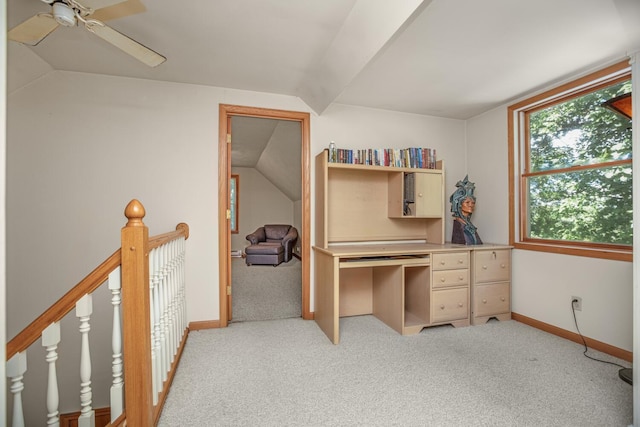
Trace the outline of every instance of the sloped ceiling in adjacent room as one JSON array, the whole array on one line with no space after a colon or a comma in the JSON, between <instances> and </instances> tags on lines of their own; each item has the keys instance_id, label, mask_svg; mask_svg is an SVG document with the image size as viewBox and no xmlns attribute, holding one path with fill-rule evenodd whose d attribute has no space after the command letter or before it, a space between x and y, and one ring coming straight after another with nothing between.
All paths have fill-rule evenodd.
<instances>
[{"instance_id":1,"label":"sloped ceiling in adjacent room","mask_svg":"<svg viewBox=\"0 0 640 427\"><path fill-rule=\"evenodd\" d=\"M279 189L292 201L299 201L302 195L301 186L301 126L299 122L248 117L237 117L232 117L232 157L232 166L254 168Z\"/></svg>"}]
</instances>

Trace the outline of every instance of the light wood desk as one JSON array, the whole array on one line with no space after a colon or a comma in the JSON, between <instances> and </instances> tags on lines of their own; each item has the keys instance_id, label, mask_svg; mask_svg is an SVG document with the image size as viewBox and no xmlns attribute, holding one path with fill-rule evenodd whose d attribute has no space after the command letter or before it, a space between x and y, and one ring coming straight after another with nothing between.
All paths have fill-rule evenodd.
<instances>
[{"instance_id":1,"label":"light wood desk","mask_svg":"<svg viewBox=\"0 0 640 427\"><path fill-rule=\"evenodd\" d=\"M338 246L326 248L314 247L315 255L315 321L334 344L339 344L339 317L372 314L389 326L403 335L416 334L424 327L442 324L452 324L457 327L470 325L469 295L469 283L470 247L463 245L441 244L407 244L391 243Z\"/></svg>"}]
</instances>

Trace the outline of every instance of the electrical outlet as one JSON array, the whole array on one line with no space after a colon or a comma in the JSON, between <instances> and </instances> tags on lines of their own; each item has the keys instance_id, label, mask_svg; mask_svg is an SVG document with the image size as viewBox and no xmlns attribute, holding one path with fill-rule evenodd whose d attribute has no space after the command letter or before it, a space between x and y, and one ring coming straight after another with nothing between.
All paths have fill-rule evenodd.
<instances>
[{"instance_id":1,"label":"electrical outlet","mask_svg":"<svg viewBox=\"0 0 640 427\"><path fill-rule=\"evenodd\" d=\"M571 298L573 308L577 311L581 311L582 309L582 299L581 297L573 296Z\"/></svg>"}]
</instances>

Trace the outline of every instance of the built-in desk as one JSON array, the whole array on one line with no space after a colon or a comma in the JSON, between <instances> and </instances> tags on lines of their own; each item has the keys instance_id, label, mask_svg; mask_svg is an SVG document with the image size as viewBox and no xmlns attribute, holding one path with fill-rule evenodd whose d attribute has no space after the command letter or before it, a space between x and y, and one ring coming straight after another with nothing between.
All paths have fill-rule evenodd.
<instances>
[{"instance_id":1,"label":"built-in desk","mask_svg":"<svg viewBox=\"0 0 640 427\"><path fill-rule=\"evenodd\" d=\"M394 243L336 246L326 248L314 247L315 257L315 321L334 344L339 344L339 317L372 314L389 326L403 335L416 334L424 327L442 324L451 324L455 326L468 326L470 322L470 247L465 245L443 244L408 244Z\"/></svg>"},{"instance_id":2,"label":"built-in desk","mask_svg":"<svg viewBox=\"0 0 640 427\"><path fill-rule=\"evenodd\" d=\"M333 343L339 343L339 317L372 314L402 335L416 334L425 327L444 324L459 326L484 323L491 318L510 319L510 246L488 244L473 246L445 244L445 222L452 218L444 213L446 204L444 162L438 159L434 169L329 162L328 151L324 150L316 156L315 219L315 287L314 316L317 323Z\"/></svg>"}]
</instances>

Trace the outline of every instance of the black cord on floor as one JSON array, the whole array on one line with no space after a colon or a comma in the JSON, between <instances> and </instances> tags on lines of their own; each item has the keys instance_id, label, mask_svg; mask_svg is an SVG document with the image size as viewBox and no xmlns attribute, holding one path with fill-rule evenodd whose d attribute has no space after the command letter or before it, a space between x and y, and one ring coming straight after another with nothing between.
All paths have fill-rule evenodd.
<instances>
[{"instance_id":1,"label":"black cord on floor","mask_svg":"<svg viewBox=\"0 0 640 427\"><path fill-rule=\"evenodd\" d=\"M588 350L588 347L584 338L579 329L576 316L574 303L578 301L574 299L571 302L572 313L574 318L576 329L582 340L585 349L583 353L584 356L592 360L613 365L622 368L626 368L626 367L616 363L599 359L591 356L587 354Z\"/></svg>"}]
</instances>

